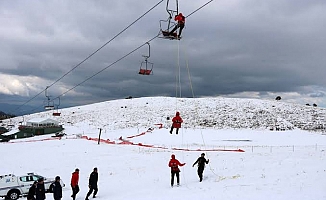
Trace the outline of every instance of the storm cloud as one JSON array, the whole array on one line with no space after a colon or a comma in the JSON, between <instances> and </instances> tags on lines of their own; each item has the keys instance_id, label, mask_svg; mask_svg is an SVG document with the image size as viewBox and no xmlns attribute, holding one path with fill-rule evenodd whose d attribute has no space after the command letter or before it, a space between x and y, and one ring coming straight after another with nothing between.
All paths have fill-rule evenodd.
<instances>
[{"instance_id":1,"label":"storm cloud","mask_svg":"<svg viewBox=\"0 0 326 200\"><path fill-rule=\"evenodd\" d=\"M150 42L150 62L154 63L153 76L142 76L138 74L141 63L148 52L148 45L143 46L117 63L115 62L157 35L160 30L160 21L168 18L164 1L89 59L58 81L63 76L92 53L115 36L159 1L138 0L106 1L43 1L39 0L25 1L0 1L0 60L0 85L1 103L20 106L28 101L27 105L41 108L46 100L44 93L29 101L48 86L53 85L46 91L56 103L55 97L60 96L60 107L74 106L127 97L160 96L176 96L177 84L180 76L181 97L215 96L269 99L273 100L277 96L282 96L282 100L301 104L310 103L325 107L326 79L326 55L326 2L321 0L294 0L264 1L244 0L228 1L224 0L213 1L186 19L186 25L180 41L157 38ZM179 11L186 16L207 2L203 0L190 1L179 0Z\"/></svg>"}]
</instances>

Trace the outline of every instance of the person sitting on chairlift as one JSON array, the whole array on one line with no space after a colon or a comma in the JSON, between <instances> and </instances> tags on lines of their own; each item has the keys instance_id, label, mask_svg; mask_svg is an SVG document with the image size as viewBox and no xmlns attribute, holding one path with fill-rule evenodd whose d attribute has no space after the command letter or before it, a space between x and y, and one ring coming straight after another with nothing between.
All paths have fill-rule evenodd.
<instances>
[{"instance_id":1,"label":"person sitting on chairlift","mask_svg":"<svg viewBox=\"0 0 326 200\"><path fill-rule=\"evenodd\" d=\"M185 18L182 13L178 13L180 14L176 15L174 20L177 21L177 25L173 28L173 30L169 32L169 35L173 35L174 31L176 31L179 27L179 31L178 38L182 37L181 36L182 31L185 25Z\"/></svg>"}]
</instances>

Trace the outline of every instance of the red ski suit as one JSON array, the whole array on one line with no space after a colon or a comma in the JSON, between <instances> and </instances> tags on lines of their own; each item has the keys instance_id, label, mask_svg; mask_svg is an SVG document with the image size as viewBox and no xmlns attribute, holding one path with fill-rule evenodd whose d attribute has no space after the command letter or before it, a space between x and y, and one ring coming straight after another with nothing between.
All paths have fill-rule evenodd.
<instances>
[{"instance_id":1,"label":"red ski suit","mask_svg":"<svg viewBox=\"0 0 326 200\"><path fill-rule=\"evenodd\" d=\"M172 119L173 125L172 123L173 128L181 128L181 124L183 121L181 117L179 115L181 114L178 112L176 112L176 116L172 118L174 119Z\"/></svg>"},{"instance_id":2,"label":"red ski suit","mask_svg":"<svg viewBox=\"0 0 326 200\"><path fill-rule=\"evenodd\" d=\"M179 13L179 15L176 15L174 20L178 22L179 23L184 24L185 22L185 17L181 14L183 13Z\"/></svg>"},{"instance_id":3,"label":"red ski suit","mask_svg":"<svg viewBox=\"0 0 326 200\"><path fill-rule=\"evenodd\" d=\"M71 182L71 186L74 187L77 185L78 185L79 177L79 173L77 172L73 172L72 175Z\"/></svg>"},{"instance_id":4,"label":"red ski suit","mask_svg":"<svg viewBox=\"0 0 326 200\"><path fill-rule=\"evenodd\" d=\"M176 158L175 160L175 155L172 155L168 165L171 169L171 172L180 172L180 168L179 170L178 166L184 166L185 164L186 163L181 164Z\"/></svg>"}]
</instances>

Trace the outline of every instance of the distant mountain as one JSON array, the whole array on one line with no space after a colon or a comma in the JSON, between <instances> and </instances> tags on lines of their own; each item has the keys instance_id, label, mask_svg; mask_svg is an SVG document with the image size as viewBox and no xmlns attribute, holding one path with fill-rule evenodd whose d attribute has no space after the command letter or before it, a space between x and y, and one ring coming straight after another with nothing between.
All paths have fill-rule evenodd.
<instances>
[{"instance_id":1,"label":"distant mountain","mask_svg":"<svg viewBox=\"0 0 326 200\"><path fill-rule=\"evenodd\" d=\"M4 113L5 112L0 111L0 120L11 118L16 116L14 115L12 115Z\"/></svg>"},{"instance_id":2,"label":"distant mountain","mask_svg":"<svg viewBox=\"0 0 326 200\"><path fill-rule=\"evenodd\" d=\"M229 129L251 129L274 130L287 130L298 129L320 131L326 132L326 109L317 107L287 103L279 101L251 99L229 98L183 98L161 97L147 97L145 98L138 98L115 100L81 106L72 107L59 110L61 116L53 116L53 111L49 111L22 116L11 119L11 122L16 124L34 118L52 118L68 126L72 125L77 126L84 124L94 127L108 130L134 128L146 128L155 127L159 124L166 128L171 127L171 119L174 115L176 111L180 112L184 122L182 128L196 128Z\"/></svg>"},{"instance_id":3,"label":"distant mountain","mask_svg":"<svg viewBox=\"0 0 326 200\"><path fill-rule=\"evenodd\" d=\"M21 109L17 110L17 109L19 105L10 104L6 103L0 103L0 111L1 111L8 114L12 115L16 115L17 116L29 114L33 112L37 112L35 110L35 107L27 105L24 105L23 109ZM39 112L42 109L38 109Z\"/></svg>"}]
</instances>

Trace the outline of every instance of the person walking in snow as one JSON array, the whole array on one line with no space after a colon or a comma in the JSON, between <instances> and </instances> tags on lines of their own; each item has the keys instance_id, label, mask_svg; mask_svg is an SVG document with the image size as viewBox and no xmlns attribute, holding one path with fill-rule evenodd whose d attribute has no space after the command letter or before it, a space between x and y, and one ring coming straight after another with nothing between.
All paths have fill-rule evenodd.
<instances>
[{"instance_id":1,"label":"person walking in snow","mask_svg":"<svg viewBox=\"0 0 326 200\"><path fill-rule=\"evenodd\" d=\"M76 167L75 172L72 173L71 183L72 191L73 194L71 196L73 199L74 200L76 199L76 196L79 191L79 184L78 186L79 178L79 169L77 168Z\"/></svg>"},{"instance_id":2,"label":"person walking in snow","mask_svg":"<svg viewBox=\"0 0 326 200\"><path fill-rule=\"evenodd\" d=\"M62 187L60 183L60 177L58 176L55 177L55 183L54 181L52 189L53 195L54 200L61 200L62 196Z\"/></svg>"},{"instance_id":3,"label":"person walking in snow","mask_svg":"<svg viewBox=\"0 0 326 200\"><path fill-rule=\"evenodd\" d=\"M96 195L98 191L98 184L97 186L98 178L98 171L96 167L92 170L94 171L90 174L89 181L89 190L86 196L85 200L88 200L88 198L92 193L94 189L93 198L96 198Z\"/></svg>"},{"instance_id":4,"label":"person walking in snow","mask_svg":"<svg viewBox=\"0 0 326 200\"><path fill-rule=\"evenodd\" d=\"M181 170L177 167L180 166L184 166L186 163L181 164L176 158L175 160L175 155L173 154L172 153L171 158L168 165L171 169L171 187L173 187L174 183L174 176L176 176L177 180L177 185L181 184L180 183L179 175L180 171Z\"/></svg>"},{"instance_id":5,"label":"person walking in snow","mask_svg":"<svg viewBox=\"0 0 326 200\"><path fill-rule=\"evenodd\" d=\"M46 198L45 193L44 178L40 178L39 177L38 182L36 186L35 194L36 196L36 200L45 200Z\"/></svg>"},{"instance_id":6,"label":"person walking in snow","mask_svg":"<svg viewBox=\"0 0 326 200\"><path fill-rule=\"evenodd\" d=\"M201 183L203 179L203 172L205 167L206 166L204 165L209 163L209 159L206 160L204 156L205 156L205 153L202 153L201 155L192 166L193 168L197 163L198 165L198 167L197 172Z\"/></svg>"},{"instance_id":7,"label":"person walking in snow","mask_svg":"<svg viewBox=\"0 0 326 200\"><path fill-rule=\"evenodd\" d=\"M38 182L36 181L34 181L34 182L30 188L29 189L28 195L27 196L27 200L35 200L36 186Z\"/></svg>"},{"instance_id":8,"label":"person walking in snow","mask_svg":"<svg viewBox=\"0 0 326 200\"><path fill-rule=\"evenodd\" d=\"M177 135L180 127L181 129L181 124L183 121L181 117L180 118L180 113L178 112L176 112L176 116L174 118L173 116L172 122L173 122L171 127L170 134L172 134L174 128L176 128L176 133Z\"/></svg>"}]
</instances>

